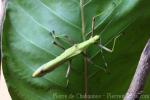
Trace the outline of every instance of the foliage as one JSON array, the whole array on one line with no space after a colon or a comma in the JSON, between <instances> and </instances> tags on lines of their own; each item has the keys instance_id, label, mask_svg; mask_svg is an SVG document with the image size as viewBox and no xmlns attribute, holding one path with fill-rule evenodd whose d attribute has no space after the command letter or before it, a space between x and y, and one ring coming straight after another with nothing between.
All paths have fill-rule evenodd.
<instances>
[{"instance_id":1,"label":"foliage","mask_svg":"<svg viewBox=\"0 0 150 100\"><path fill-rule=\"evenodd\" d=\"M54 71L41 78L32 78L32 74L40 65L45 63L51 60L59 55L63 51L56 46L52 44L53 40L49 34L49 32L54 30L58 36L66 35L77 43L83 42L83 37L85 38L87 33L91 32L91 22L93 16L101 15L96 18L95 25L96 26L95 33L101 35L102 44L111 47L113 42L109 42L113 38L117 36L118 34L123 33L120 37L116 44L114 53L108 53L104 51L103 54L105 57L108 64L108 68L109 72L105 72L98 67L88 64L88 91L90 95L102 95L101 99L110 99L112 94L116 94L121 95L125 94L130 82L136 67L141 52L146 42L149 37L149 26L150 14L149 9L150 1L148 0L85 0L84 5L85 33L86 34L82 35L82 23L80 9L80 0L9 0L8 3L7 13L5 22L4 26L3 37L3 54L4 52L3 65L4 73L9 89L11 95L13 100L58 100L59 98L67 100L65 97L60 97L64 94L73 94L76 98L73 99L79 99L79 94L84 94L84 69L83 56L81 55L74 58L72 64L72 70L70 78L70 83L68 88L66 88L66 80L65 75L67 68L67 64L63 65ZM101 53L96 54L100 50L95 46L91 46L87 53L92 59L95 64L100 65L102 69L104 65ZM149 92L150 87L148 84L145 92ZM60 40L65 46L69 47L61 38Z\"/></svg>"}]
</instances>

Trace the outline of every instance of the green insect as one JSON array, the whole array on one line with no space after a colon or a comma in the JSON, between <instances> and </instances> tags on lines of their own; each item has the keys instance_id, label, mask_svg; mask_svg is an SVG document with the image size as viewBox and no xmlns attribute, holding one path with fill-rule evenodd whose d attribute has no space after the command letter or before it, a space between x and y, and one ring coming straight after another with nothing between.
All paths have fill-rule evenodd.
<instances>
[{"instance_id":1,"label":"green insect","mask_svg":"<svg viewBox=\"0 0 150 100\"><path fill-rule=\"evenodd\" d=\"M71 66L71 61L73 58L74 57L80 54L81 54L87 58L88 62L97 67L100 66L95 64L88 58L88 57L84 52L87 48L93 44L97 44L100 49L100 50L102 54L102 49L103 49L109 52L113 52L117 38L122 34L120 34L114 38L114 41L112 49L110 49L106 47L101 44L101 39L100 35L95 35L94 37L94 29L95 17L98 17L96 16L92 18L92 32L90 32L91 36L88 40L82 42L77 44L74 44L70 38L66 36L65 38L68 40L68 43L72 42L73 46L65 50L65 48L59 43L55 41L57 37L56 36L54 31L52 32L50 32L52 37L53 37L54 40L53 43L54 44L65 51L54 59L44 64L37 69L32 75L32 77L40 77L48 73L53 71L61 65L65 63L66 62L68 62L68 69L66 73L67 83L67 87L69 83L69 79L68 78L70 74ZM105 63L106 68L107 66L106 60ZM103 59L104 61L105 59L103 55ZM88 33L87 35L89 35ZM106 26L107 28L107 25Z\"/></svg>"},{"instance_id":2,"label":"green insect","mask_svg":"<svg viewBox=\"0 0 150 100\"><path fill-rule=\"evenodd\" d=\"M96 43L99 39L100 38L99 35L97 35L89 39L88 40L78 44L75 44L71 47L67 49L60 55L54 59L47 63L43 65L37 70L35 72L33 75L33 77L40 76L46 74L46 73L51 71L58 67L60 65L64 63L73 57L80 54L81 53L88 47L92 44Z\"/></svg>"},{"instance_id":3,"label":"green insect","mask_svg":"<svg viewBox=\"0 0 150 100\"><path fill-rule=\"evenodd\" d=\"M32 77L40 77L54 70L66 62L68 62L68 69L66 74L66 78L68 78L70 73L71 66L71 62L72 58L80 54L82 54L87 57L88 56L84 54L84 50L85 50L90 46L93 44L96 44L101 48L109 52L113 52L116 40L120 35L120 33L116 38L115 36L114 41L112 49L110 49L102 45L101 46L100 39L100 35L97 35L93 36L94 34L94 27L95 17L93 17L92 22L92 28L91 37L87 40L77 44L75 44L71 47L67 49L61 54L54 59L44 64L35 71L32 75ZM63 49L65 49L65 48L55 41L53 42L53 43L59 47ZM54 31L52 32L51 33L51 34L54 39L54 40L56 39ZM88 60L91 64L91 61L89 59Z\"/></svg>"}]
</instances>

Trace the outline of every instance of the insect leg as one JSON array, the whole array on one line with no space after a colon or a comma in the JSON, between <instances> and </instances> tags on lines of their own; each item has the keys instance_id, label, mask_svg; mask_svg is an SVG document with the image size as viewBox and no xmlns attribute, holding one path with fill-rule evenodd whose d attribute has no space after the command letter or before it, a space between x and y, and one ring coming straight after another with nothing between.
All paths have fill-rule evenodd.
<instances>
[{"instance_id":1,"label":"insect leg","mask_svg":"<svg viewBox=\"0 0 150 100\"><path fill-rule=\"evenodd\" d=\"M91 38L94 34L95 22L95 18L98 16L94 16L92 19L92 31ZM106 70L108 65L104 56L103 53L102 49L99 51L101 51L103 62L104 60L105 68L105 72ZM89 62L94 65L94 64L89 58ZM101 37L100 40L101 42ZM95 66L96 66L96 65L95 64Z\"/></svg>"},{"instance_id":2,"label":"insect leg","mask_svg":"<svg viewBox=\"0 0 150 100\"><path fill-rule=\"evenodd\" d=\"M101 66L94 63L90 58L89 56L88 58L88 55L84 53L81 54L86 57L88 62L95 67L103 70L106 72L106 69Z\"/></svg>"},{"instance_id":3,"label":"insect leg","mask_svg":"<svg viewBox=\"0 0 150 100\"><path fill-rule=\"evenodd\" d=\"M65 77L66 75L67 81L67 86L66 84L67 88L69 84L69 78L71 70L71 60L69 60L68 63L68 67Z\"/></svg>"},{"instance_id":4,"label":"insect leg","mask_svg":"<svg viewBox=\"0 0 150 100\"><path fill-rule=\"evenodd\" d=\"M50 33L51 37L53 38L53 42L52 43L58 47L64 50L66 49L57 41L57 38L54 31L53 31L51 32Z\"/></svg>"},{"instance_id":5,"label":"insect leg","mask_svg":"<svg viewBox=\"0 0 150 100\"><path fill-rule=\"evenodd\" d=\"M56 35L54 31L50 32L50 34L55 41L59 42L60 45L60 42L59 41L61 40L65 42L66 43L71 46L75 44L75 43L69 36L65 35Z\"/></svg>"},{"instance_id":6,"label":"insect leg","mask_svg":"<svg viewBox=\"0 0 150 100\"><path fill-rule=\"evenodd\" d=\"M93 37L94 33L95 20L95 17L93 17L92 20L92 32L91 37Z\"/></svg>"},{"instance_id":7,"label":"insect leg","mask_svg":"<svg viewBox=\"0 0 150 100\"><path fill-rule=\"evenodd\" d=\"M107 51L112 53L114 50L114 46L115 48L116 41L120 36L122 34L120 34L114 38L113 45L111 49L110 49L106 47L101 44L101 37L100 40L100 44L98 46L100 47L100 51L102 56L102 60L103 59L106 70L107 72L108 68L107 70L108 66L108 65L104 55L103 54L103 49Z\"/></svg>"},{"instance_id":8,"label":"insect leg","mask_svg":"<svg viewBox=\"0 0 150 100\"><path fill-rule=\"evenodd\" d=\"M61 39L65 42L71 46L75 44L75 43L69 36L65 35L63 36L56 36L56 38Z\"/></svg>"},{"instance_id":9,"label":"insect leg","mask_svg":"<svg viewBox=\"0 0 150 100\"><path fill-rule=\"evenodd\" d=\"M68 68L66 74L66 78L68 78L70 74L71 68L71 60L69 60L68 63Z\"/></svg>"},{"instance_id":10,"label":"insect leg","mask_svg":"<svg viewBox=\"0 0 150 100\"><path fill-rule=\"evenodd\" d=\"M90 32L86 34L86 37L90 35L91 35L92 38L94 34L95 24L95 20L96 16L95 16L93 17L92 18L92 31L90 31Z\"/></svg>"},{"instance_id":11,"label":"insect leg","mask_svg":"<svg viewBox=\"0 0 150 100\"><path fill-rule=\"evenodd\" d=\"M107 51L112 53L113 52L115 47L116 41L120 36L122 34L120 34L114 38L113 45L111 49L110 49L106 47L101 44L98 45L99 47ZM101 42L101 41L100 40L100 42Z\"/></svg>"},{"instance_id":12,"label":"insect leg","mask_svg":"<svg viewBox=\"0 0 150 100\"><path fill-rule=\"evenodd\" d=\"M103 52L102 48L100 48L100 51L102 56L103 62L104 60L105 69L108 70L107 67L108 69L108 65L104 55Z\"/></svg>"}]
</instances>

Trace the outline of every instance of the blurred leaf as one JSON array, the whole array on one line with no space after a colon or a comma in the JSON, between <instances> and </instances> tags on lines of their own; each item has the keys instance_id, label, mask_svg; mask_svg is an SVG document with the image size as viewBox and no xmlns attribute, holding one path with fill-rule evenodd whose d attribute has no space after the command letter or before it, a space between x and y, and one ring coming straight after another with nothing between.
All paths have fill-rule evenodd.
<instances>
[{"instance_id":1,"label":"blurred leaf","mask_svg":"<svg viewBox=\"0 0 150 100\"><path fill-rule=\"evenodd\" d=\"M43 77L39 78L32 78L31 76L34 71L41 65L53 59L59 55L63 51L56 46L52 44L53 39L48 33L54 30L57 36L61 36L66 35L70 38L77 43L82 42L82 23L80 9L80 0L9 0L8 3L7 14L4 27L3 38L3 64L4 74L13 100L59 100L57 99L66 100L67 98L63 96L67 95L72 94L74 99L76 100L80 98L80 94L84 95L84 71L83 67L84 67L83 59L82 55L78 56L73 59L72 70L70 78L70 83L68 88L66 88L66 81L65 74L68 66L64 64L59 68ZM119 34L124 33L120 37L116 44L115 48L115 52L111 53L104 52L103 54L106 59L105 63L102 59L102 53L95 54L100 51L96 46L91 46L88 50L88 54L92 59L95 64L102 65L102 67L107 61L108 65L109 74L92 65L88 64L88 84L88 88L89 95L99 95L99 99L115 99L123 99L118 97L112 98L113 94L118 95L124 95L128 87L136 67L141 52L146 42L150 35L149 30L150 23L148 22L150 19L150 14L149 9L150 1L146 0L84 0L85 35L91 32L91 21L93 16L101 15L96 17L95 30L95 34L101 34L102 44L107 44L108 48L112 46L112 42L108 42ZM145 92L150 92L150 86L146 86L147 88ZM67 45L64 41L62 45Z\"/></svg>"}]
</instances>

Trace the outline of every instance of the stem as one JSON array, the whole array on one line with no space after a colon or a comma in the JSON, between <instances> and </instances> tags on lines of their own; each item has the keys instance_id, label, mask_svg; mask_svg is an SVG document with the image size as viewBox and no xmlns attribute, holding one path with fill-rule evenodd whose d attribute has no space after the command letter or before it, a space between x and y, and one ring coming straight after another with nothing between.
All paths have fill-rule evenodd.
<instances>
[{"instance_id":1,"label":"stem","mask_svg":"<svg viewBox=\"0 0 150 100\"><path fill-rule=\"evenodd\" d=\"M88 92L88 68L87 64L88 60L87 62L87 57L84 57L84 92L85 100L88 100L88 96L87 98ZM83 3L84 5L84 0L80 0L80 7L81 13L82 27L82 35L83 41L87 40L85 38L85 25L84 12L84 8ZM86 54L86 50L85 49L84 54Z\"/></svg>"},{"instance_id":2,"label":"stem","mask_svg":"<svg viewBox=\"0 0 150 100\"><path fill-rule=\"evenodd\" d=\"M144 85L148 76L150 72L150 40L149 40L146 45L143 51L138 65L132 81L128 90L124 98L124 100L139 100L141 95L142 95L144 87Z\"/></svg>"},{"instance_id":3,"label":"stem","mask_svg":"<svg viewBox=\"0 0 150 100\"><path fill-rule=\"evenodd\" d=\"M84 12L84 8L83 3L84 5L84 0L80 0L80 6L81 14L82 26L82 37L84 41L85 39L85 25Z\"/></svg>"},{"instance_id":4,"label":"stem","mask_svg":"<svg viewBox=\"0 0 150 100\"><path fill-rule=\"evenodd\" d=\"M85 88L84 87L85 94L84 92L85 98L85 100L88 100L88 96L87 98L88 94L88 70L87 61L87 57L84 57L84 80L85 84L84 82ZM86 54L86 50L84 53Z\"/></svg>"}]
</instances>

